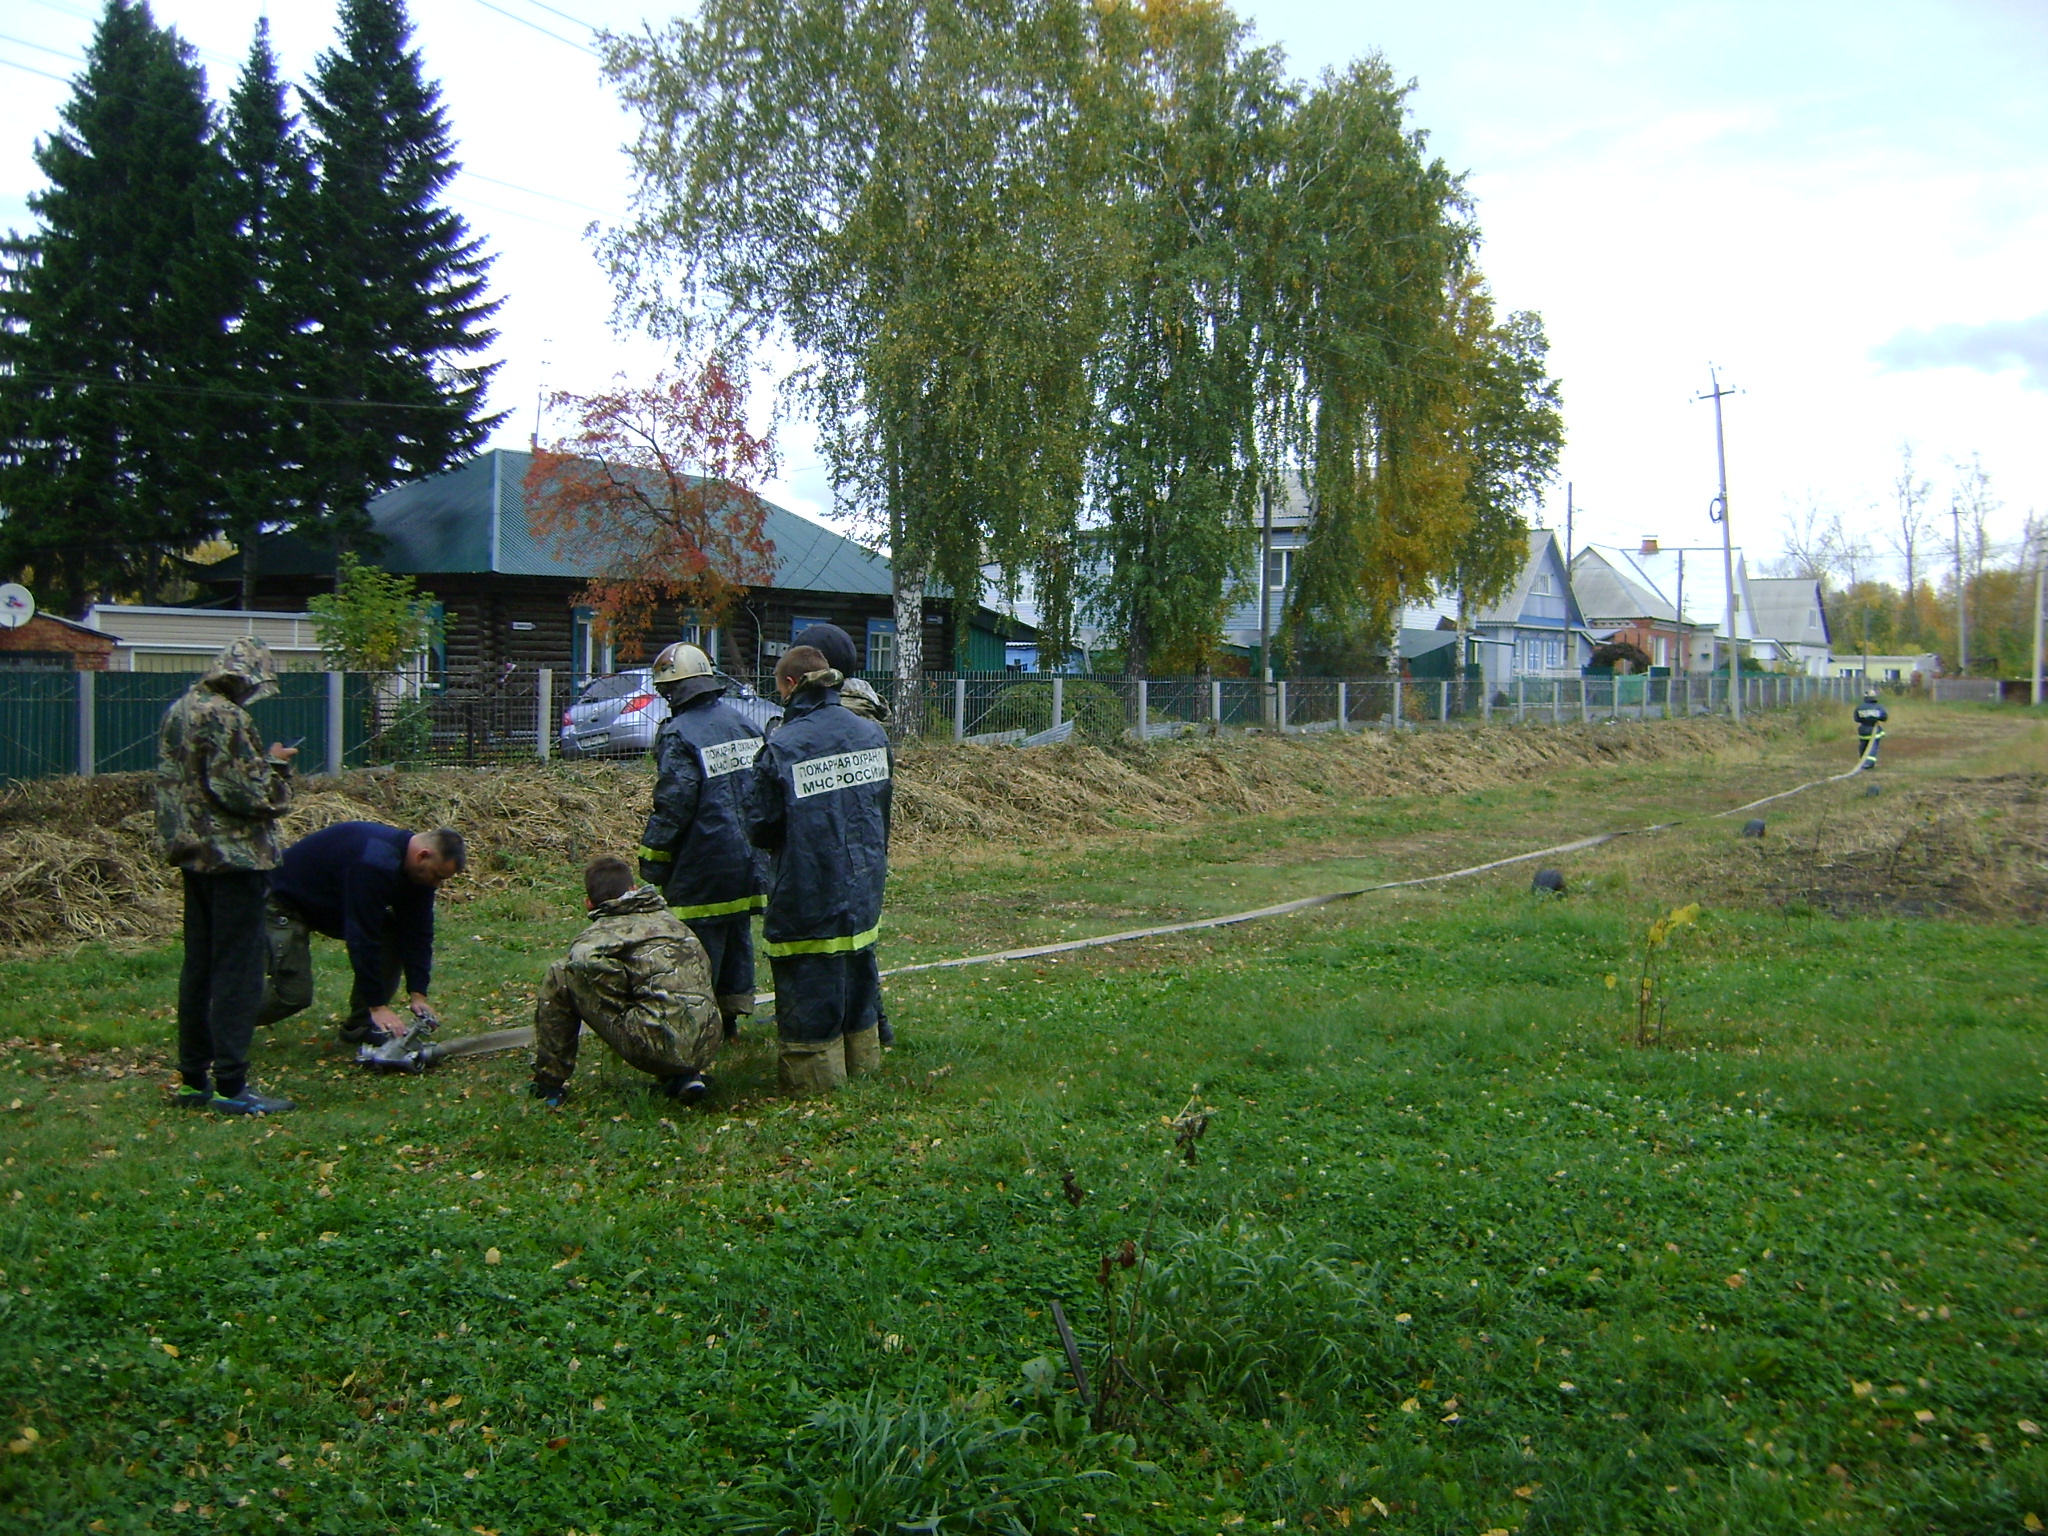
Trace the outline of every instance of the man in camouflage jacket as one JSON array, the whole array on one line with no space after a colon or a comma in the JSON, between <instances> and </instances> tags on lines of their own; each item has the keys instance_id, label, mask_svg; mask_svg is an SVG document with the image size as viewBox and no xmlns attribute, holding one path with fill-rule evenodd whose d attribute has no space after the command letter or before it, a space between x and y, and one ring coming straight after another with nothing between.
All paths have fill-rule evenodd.
<instances>
[{"instance_id":1,"label":"man in camouflage jacket","mask_svg":"<svg viewBox=\"0 0 2048 1536\"><path fill-rule=\"evenodd\" d=\"M535 1011L534 1096L556 1107L564 1101L578 1052L579 1030L585 1023L632 1067L656 1076L665 1094L692 1103L710 1092L702 1072L723 1041L723 1028L704 948L685 923L667 909L660 889L637 885L631 867L618 858L600 858L585 873L586 903L592 920L572 943L566 958L549 967Z\"/></svg>"},{"instance_id":2,"label":"man in camouflage jacket","mask_svg":"<svg viewBox=\"0 0 2048 1536\"><path fill-rule=\"evenodd\" d=\"M160 730L156 793L159 835L165 858L182 872L185 951L178 996L178 1040L184 1104L232 1113L262 1114L291 1109L290 1102L261 1095L247 1081L249 1049L264 988L267 953L263 922L267 872L280 860L277 824L291 804L293 748L274 744L267 751L245 707L276 691L276 668L266 645L251 636L235 640L167 712Z\"/></svg>"}]
</instances>

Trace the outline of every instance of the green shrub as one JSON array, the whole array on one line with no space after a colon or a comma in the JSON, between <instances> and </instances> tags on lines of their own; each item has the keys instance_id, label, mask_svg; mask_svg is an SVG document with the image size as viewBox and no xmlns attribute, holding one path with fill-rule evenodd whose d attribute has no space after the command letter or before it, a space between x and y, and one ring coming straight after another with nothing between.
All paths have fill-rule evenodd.
<instances>
[{"instance_id":1,"label":"green shrub","mask_svg":"<svg viewBox=\"0 0 2048 1536\"><path fill-rule=\"evenodd\" d=\"M1088 679L1072 678L1063 680L1063 717L1074 720L1077 738L1100 743L1119 740L1129 727L1123 698L1111 686ZM1020 729L1032 734L1046 730L1052 722L1052 685L1050 680L1028 680L1006 685L981 720L971 727L978 734Z\"/></svg>"}]
</instances>

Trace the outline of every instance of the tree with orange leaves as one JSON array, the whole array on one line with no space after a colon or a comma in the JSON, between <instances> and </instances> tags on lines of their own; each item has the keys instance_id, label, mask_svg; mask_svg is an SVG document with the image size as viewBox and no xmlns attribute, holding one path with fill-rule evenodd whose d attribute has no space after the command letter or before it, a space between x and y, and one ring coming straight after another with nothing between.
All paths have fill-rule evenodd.
<instances>
[{"instance_id":1,"label":"tree with orange leaves","mask_svg":"<svg viewBox=\"0 0 2048 1536\"><path fill-rule=\"evenodd\" d=\"M596 629L633 659L662 607L695 610L707 626L718 625L751 585L765 584L774 575L773 546L765 531L767 504L753 487L775 471L773 432L757 435L747 427L745 389L721 364L712 362L679 375L660 374L647 386L618 383L608 392L586 396L556 391L549 405L575 413L577 429L551 446L537 449L524 483L530 529L565 558L600 564L577 600L594 610Z\"/></svg>"}]
</instances>

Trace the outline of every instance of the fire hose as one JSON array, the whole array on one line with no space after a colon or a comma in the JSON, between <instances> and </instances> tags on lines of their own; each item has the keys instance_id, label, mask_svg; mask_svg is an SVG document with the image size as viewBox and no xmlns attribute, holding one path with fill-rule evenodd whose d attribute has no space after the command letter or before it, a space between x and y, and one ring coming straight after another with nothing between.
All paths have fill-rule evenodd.
<instances>
[{"instance_id":1,"label":"fire hose","mask_svg":"<svg viewBox=\"0 0 2048 1536\"><path fill-rule=\"evenodd\" d=\"M883 977L1058 956L1094 948L1213 929L1284 916L1385 891L1422 887L1468 878L1536 860L1587 851L1625 838L1646 836L1700 822L1729 818L1818 788L1851 779L1873 766L1878 732L1853 768L1724 810L1606 832L1457 869L1319 894L1240 912L1053 943L902 965L880 972ZM535 1033L530 1025L420 1043L425 1031L416 1029L378 1046L362 1046L357 1053L358 1063L376 1072L420 1073L447 1059L532 1047ZM773 993L758 994L757 1004L773 1004Z\"/></svg>"}]
</instances>

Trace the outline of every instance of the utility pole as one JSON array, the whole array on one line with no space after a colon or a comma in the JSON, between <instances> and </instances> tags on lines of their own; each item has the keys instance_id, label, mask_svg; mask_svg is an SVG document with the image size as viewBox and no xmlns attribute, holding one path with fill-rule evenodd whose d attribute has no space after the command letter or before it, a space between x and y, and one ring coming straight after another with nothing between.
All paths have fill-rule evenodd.
<instances>
[{"instance_id":1,"label":"utility pole","mask_svg":"<svg viewBox=\"0 0 2048 1536\"><path fill-rule=\"evenodd\" d=\"M1736 391L1719 385L1717 371L1710 365L1711 392L1696 399L1710 399L1714 402L1718 480L1718 494L1710 509L1710 517L1721 525L1723 537L1724 572L1729 665L1729 698L1732 716L1739 722L1742 717L1741 687L1739 674L1740 652L1736 628L1737 604L1732 555L1732 536L1729 522L1724 433L1721 400Z\"/></svg>"},{"instance_id":2,"label":"utility pole","mask_svg":"<svg viewBox=\"0 0 2048 1536\"><path fill-rule=\"evenodd\" d=\"M1271 484L1261 484L1262 526L1260 567L1258 575L1260 653L1263 683L1261 712L1263 719L1271 714L1270 696L1274 675L1270 651L1271 636L1270 628L1271 559L1273 548L1273 520Z\"/></svg>"},{"instance_id":3,"label":"utility pole","mask_svg":"<svg viewBox=\"0 0 2048 1536\"><path fill-rule=\"evenodd\" d=\"M2044 600L2048 600L2048 523L2037 522L2033 532L2036 579L2034 615L2033 661L2030 702L2037 707L2044 703Z\"/></svg>"},{"instance_id":4,"label":"utility pole","mask_svg":"<svg viewBox=\"0 0 2048 1536\"><path fill-rule=\"evenodd\" d=\"M1570 570L1573 551L1574 507L1572 482L1567 482L1567 500L1565 542L1565 563L1568 575Z\"/></svg>"},{"instance_id":5,"label":"utility pole","mask_svg":"<svg viewBox=\"0 0 2048 1536\"><path fill-rule=\"evenodd\" d=\"M1954 538L1954 555L1957 597L1958 657L1957 671L1959 676L1967 676L1969 664L1966 582L1960 531L1960 508L1957 499L1952 496L1951 507Z\"/></svg>"}]
</instances>

